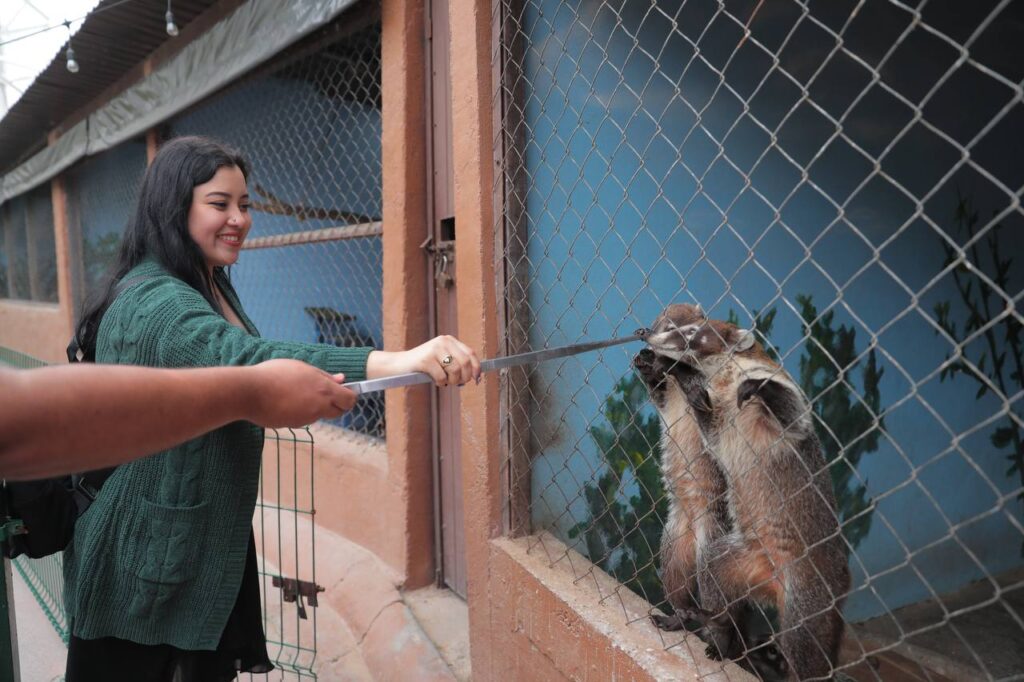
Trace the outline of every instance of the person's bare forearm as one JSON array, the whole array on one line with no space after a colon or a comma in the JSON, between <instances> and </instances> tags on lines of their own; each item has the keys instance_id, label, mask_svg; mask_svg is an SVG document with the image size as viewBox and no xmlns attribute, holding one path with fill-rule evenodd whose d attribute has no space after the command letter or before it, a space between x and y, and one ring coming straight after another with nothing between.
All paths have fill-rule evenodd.
<instances>
[{"instance_id":1,"label":"person's bare forearm","mask_svg":"<svg viewBox=\"0 0 1024 682\"><path fill-rule=\"evenodd\" d=\"M246 419L268 426L297 426L325 416L335 416L350 408L355 396L337 384L342 380L300 362L279 360L251 367L173 370L97 365L62 366L20 371L0 370L0 476L11 479L40 478L109 466L171 447L233 421Z\"/></svg>"}]
</instances>

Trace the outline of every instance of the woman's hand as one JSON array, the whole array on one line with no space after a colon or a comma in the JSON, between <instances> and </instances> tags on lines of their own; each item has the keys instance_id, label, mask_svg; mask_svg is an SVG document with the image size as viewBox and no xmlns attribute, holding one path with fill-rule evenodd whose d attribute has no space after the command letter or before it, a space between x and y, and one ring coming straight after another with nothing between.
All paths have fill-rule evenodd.
<instances>
[{"instance_id":1,"label":"woman's hand","mask_svg":"<svg viewBox=\"0 0 1024 682\"><path fill-rule=\"evenodd\" d=\"M379 351L372 351L368 357L366 373L369 379L414 372L421 372L429 374L438 386L462 385L473 379L478 381L481 373L479 360L473 350L452 336L444 335L435 338L410 350L397 352Z\"/></svg>"}]
</instances>

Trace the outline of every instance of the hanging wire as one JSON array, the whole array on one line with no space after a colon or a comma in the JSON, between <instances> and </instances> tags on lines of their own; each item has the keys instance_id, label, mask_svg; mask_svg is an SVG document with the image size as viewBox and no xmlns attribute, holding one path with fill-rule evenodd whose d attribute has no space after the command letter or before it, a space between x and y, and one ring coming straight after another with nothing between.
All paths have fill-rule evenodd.
<instances>
[{"instance_id":1,"label":"hanging wire","mask_svg":"<svg viewBox=\"0 0 1024 682\"><path fill-rule=\"evenodd\" d=\"M96 8L89 12L74 19L66 20L62 22L55 24L0 42L0 47L2 47L49 31L81 21L91 15L96 15L135 0L119 0L119 1L101 8Z\"/></svg>"}]
</instances>

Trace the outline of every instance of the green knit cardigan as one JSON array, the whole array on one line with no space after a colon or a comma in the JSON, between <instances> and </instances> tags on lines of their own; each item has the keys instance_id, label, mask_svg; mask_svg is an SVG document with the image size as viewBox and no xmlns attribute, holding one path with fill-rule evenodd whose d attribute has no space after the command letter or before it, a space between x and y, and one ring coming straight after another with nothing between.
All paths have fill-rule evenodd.
<instances>
[{"instance_id":1,"label":"green knit cardigan","mask_svg":"<svg viewBox=\"0 0 1024 682\"><path fill-rule=\"evenodd\" d=\"M144 644L168 644L186 650L215 650L240 588L255 505L263 446L263 429L247 422L235 422L182 445L118 467L86 513L77 521L73 541L64 553L65 601L72 632L83 640L111 636ZM262 340L241 307L235 293L225 279L224 293L249 332L228 323L198 292L150 261L132 270L122 281L145 276L122 292L104 316L98 335L96 362L161 367L194 367L255 364L273 358L298 358L332 373L344 372L348 380L363 380L370 349Z\"/></svg>"}]
</instances>

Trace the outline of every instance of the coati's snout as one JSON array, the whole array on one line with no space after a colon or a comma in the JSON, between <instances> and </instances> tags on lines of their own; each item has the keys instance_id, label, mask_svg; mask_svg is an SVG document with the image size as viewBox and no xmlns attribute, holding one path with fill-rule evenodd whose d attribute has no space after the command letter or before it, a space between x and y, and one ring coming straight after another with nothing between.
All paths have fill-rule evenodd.
<instances>
[{"instance_id":1,"label":"coati's snout","mask_svg":"<svg viewBox=\"0 0 1024 682\"><path fill-rule=\"evenodd\" d=\"M646 339L651 349L654 353L679 361L687 357L693 358L695 349L690 345L708 320L699 305L687 304L671 304L663 311L654 322Z\"/></svg>"},{"instance_id":2,"label":"coati's snout","mask_svg":"<svg viewBox=\"0 0 1024 682\"><path fill-rule=\"evenodd\" d=\"M755 341L752 330L744 329L723 321L708 319L699 305L683 304L674 304L667 307L654 323L647 338L650 348L657 354L678 361L699 365L704 358L724 353L742 352L751 348Z\"/></svg>"}]
</instances>

